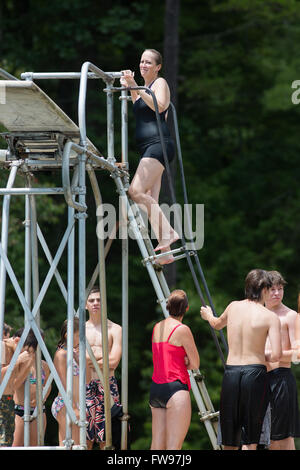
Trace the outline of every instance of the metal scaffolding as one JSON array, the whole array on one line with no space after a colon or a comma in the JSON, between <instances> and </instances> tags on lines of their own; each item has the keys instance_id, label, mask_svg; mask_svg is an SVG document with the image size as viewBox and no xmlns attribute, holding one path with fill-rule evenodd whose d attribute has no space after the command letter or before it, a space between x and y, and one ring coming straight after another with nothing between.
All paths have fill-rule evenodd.
<instances>
[{"instance_id":1,"label":"metal scaffolding","mask_svg":"<svg viewBox=\"0 0 300 470\"><path fill-rule=\"evenodd\" d=\"M42 401L53 379L66 405L67 417L66 436L63 449L86 449L86 418L85 404L86 382L85 358L87 350L104 388L105 400L105 417L106 449L112 449L111 414L112 400L109 387L106 280L105 259L109 244L104 245L104 238L97 236L98 262L91 280L86 287L86 175L89 178L95 202L98 228L104 223L101 215L102 199L95 171L101 170L108 172L115 183L122 206L123 220L119 223L123 231L132 230L141 252L142 262L147 270L163 313L167 317L166 301L170 292L162 268L157 268L156 261L161 255L155 254L149 234L138 206L129 199L127 193L129 184L128 161L128 89L114 86L114 80L121 77L121 72L104 72L90 62L84 62L80 72L48 73L23 73L20 80L1 70L5 87L5 102L0 105L0 121L8 131L2 134L8 145L7 150L0 150L0 167L10 170L6 188L0 189L0 194L3 198L2 211L2 227L0 249L0 329L2 338L5 304L6 278L8 274L24 312L25 328L0 387L0 399L4 391L30 328L34 330L38 343L39 358L42 353L52 372L43 389L41 381L41 371L37 375L38 398L35 416L42 417ZM67 386L65 391L39 329L39 309L54 276L67 306L68 329L67 340ZM66 229L55 255L51 254L37 220L35 201L36 195L64 196L68 209L68 217ZM107 158L87 138L86 123L86 100L88 79L102 80L105 84L107 107ZM8 258L8 233L11 196L22 195L25 200L25 259L24 263L25 287L23 292ZM128 236L122 236L122 379L121 402L123 408L121 446L123 450L128 448L127 423L129 418L128 399ZM85 307L87 294L98 276L101 295L101 324L103 339L103 371L100 370L85 335ZM78 127L33 81L43 79L80 79L78 103ZM201 371L190 371L191 386L199 411L200 419L206 427L213 449L220 449L216 439L218 418L206 388ZM182 235L182 247L171 251L177 259L186 258L202 305L206 304L198 279L199 274L209 303L214 311L213 305L195 247L188 248ZM73 320L76 315L79 319L79 384L80 418L76 418L72 405ZM50 169L61 171L62 185L56 188L34 187L33 173ZM116 93L120 95L121 109L121 164L115 159L114 128L114 97ZM41 288L39 284L38 259L38 241L49 263L49 270ZM174 119L177 150L185 201L187 197L175 107L171 105ZM67 253L67 285L65 285L57 267L64 251ZM80 445L75 446L71 434L72 422L80 428ZM170 177L170 172L162 139L168 177L173 203L176 198ZM24 420L24 445L29 446L29 421ZM14 186L17 173L23 175L25 183L23 189ZM223 352L215 332L211 330L223 364L225 364ZM41 418L38 422L40 449L43 445L43 424ZM77 308L75 308L75 281L76 275L78 280ZM157 117L159 117L156 99L151 89L138 87L149 91L153 96ZM25 416L29 416L29 400L25 397ZM226 341L220 332L223 348L227 349ZM75 232L78 236L77 252L75 245ZM75 273L75 259L78 259L78 269ZM193 233L189 219L189 234ZM158 118L159 131L162 136ZM192 257L196 264L195 270Z\"/></svg>"}]
</instances>

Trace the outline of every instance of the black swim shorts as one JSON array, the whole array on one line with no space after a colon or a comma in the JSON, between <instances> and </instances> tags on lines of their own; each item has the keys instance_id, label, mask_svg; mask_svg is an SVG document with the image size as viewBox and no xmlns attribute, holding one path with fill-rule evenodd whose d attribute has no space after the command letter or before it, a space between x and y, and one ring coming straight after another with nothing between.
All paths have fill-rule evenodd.
<instances>
[{"instance_id":1,"label":"black swim shorts","mask_svg":"<svg viewBox=\"0 0 300 470\"><path fill-rule=\"evenodd\" d=\"M281 440L290 437L300 437L300 423L297 392L297 387L295 378L290 368L280 367L273 370L268 373L270 383L271 395L270 401L271 405L271 440Z\"/></svg>"},{"instance_id":2,"label":"black swim shorts","mask_svg":"<svg viewBox=\"0 0 300 470\"><path fill-rule=\"evenodd\" d=\"M239 447L243 444L254 444L259 443L261 431L269 400L269 386L267 370L265 366L260 364L253 364L249 365L226 365L222 385L220 405L220 424L222 439L222 444L228 446Z\"/></svg>"}]
</instances>

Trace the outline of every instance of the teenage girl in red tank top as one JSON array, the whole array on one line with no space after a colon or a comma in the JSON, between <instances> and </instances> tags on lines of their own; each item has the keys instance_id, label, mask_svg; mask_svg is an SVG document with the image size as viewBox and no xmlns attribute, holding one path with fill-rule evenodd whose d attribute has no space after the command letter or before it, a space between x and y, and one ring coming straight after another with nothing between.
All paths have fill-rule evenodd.
<instances>
[{"instance_id":1,"label":"teenage girl in red tank top","mask_svg":"<svg viewBox=\"0 0 300 470\"><path fill-rule=\"evenodd\" d=\"M152 337L153 372L149 403L152 411L152 439L151 450L165 449L172 450L177 450L181 448L189 427L191 419L190 382L188 369L199 369L199 356L191 330L188 326L182 324L183 317L188 308L188 300L185 292L181 290L175 290L169 295L167 306L169 317L154 326Z\"/></svg>"}]
</instances>

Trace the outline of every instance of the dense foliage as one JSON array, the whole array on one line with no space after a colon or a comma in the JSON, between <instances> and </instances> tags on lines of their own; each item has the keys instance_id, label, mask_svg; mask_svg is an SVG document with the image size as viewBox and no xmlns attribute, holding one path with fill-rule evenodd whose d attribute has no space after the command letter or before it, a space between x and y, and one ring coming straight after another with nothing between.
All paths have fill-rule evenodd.
<instances>
[{"instance_id":1,"label":"dense foliage","mask_svg":"<svg viewBox=\"0 0 300 470\"><path fill-rule=\"evenodd\" d=\"M300 106L292 103L292 81L299 79L300 2L295 0L222 0L183 0L180 7L179 29L178 116L183 158L190 204L205 204L205 241L199 257L217 311L221 312L231 299L242 299L244 278L250 269L258 267L280 270L288 281L284 301L295 310L299 285L298 266L300 225L297 214L300 203L300 191L298 183L300 143L298 133ZM2 0L0 7L0 66L18 77L22 71L78 71L87 59L106 71L118 71L128 67L138 71L139 54L146 46L162 50L164 35L164 3L156 0L150 2L71 0L44 2L34 0ZM161 317L150 280L141 264L136 243L130 241L130 258L129 403L132 431L132 449L149 448L151 437L151 418L147 401L152 369L150 343L152 324ZM218 410L222 366L208 327L199 317L200 303L186 263L180 260L177 266L177 286L188 290L191 307L186 320L194 332L201 358L201 366L211 398ZM62 199L48 197L38 200L39 222L51 250L55 251L66 224L66 210ZM88 135L97 147L106 152L106 122L105 95L97 83L89 84L88 106ZM59 328L66 314L64 299L57 294L58 286L54 280L41 309L42 324L50 351L54 353ZM107 259L107 271L109 316L116 322L121 322L121 302L120 241L115 240ZM23 204L20 198L14 198L12 202L9 255L19 277L23 279ZM63 80L38 83L76 122L78 83ZM89 280L95 267L96 238L93 199L88 195L89 215L87 226L87 276ZM200 424L196 405L193 420L185 445L186 449L211 449L204 425ZM5 320L16 328L21 325L23 315L9 283L7 289ZM116 193L109 175L98 174L103 200L116 203ZM131 175L136 167L137 158L133 136L133 121L130 113L129 156ZM47 173L36 175L40 183L59 185L60 175ZM56 444L56 423L49 417L47 444ZM41 255L40 272L42 280L48 270L47 264ZM116 124L116 154L119 155L120 133ZM179 178L176 184L178 202L183 202ZM6 184L7 173L1 170L0 177L2 187ZM119 105L116 99L116 118L118 122ZM300 374L294 366L298 379Z\"/></svg>"}]
</instances>

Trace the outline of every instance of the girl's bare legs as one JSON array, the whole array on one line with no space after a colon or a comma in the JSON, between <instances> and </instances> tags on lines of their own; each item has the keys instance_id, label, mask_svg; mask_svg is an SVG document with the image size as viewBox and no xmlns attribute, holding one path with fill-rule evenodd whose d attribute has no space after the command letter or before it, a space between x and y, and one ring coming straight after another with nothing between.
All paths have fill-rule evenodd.
<instances>
[{"instance_id":1,"label":"girl's bare legs","mask_svg":"<svg viewBox=\"0 0 300 470\"><path fill-rule=\"evenodd\" d=\"M191 419L191 404L190 395L188 391L181 390L175 393L169 400L167 404L167 433L166 437L167 447L168 450L180 450L182 446L190 425Z\"/></svg>"},{"instance_id":2,"label":"girl's bare legs","mask_svg":"<svg viewBox=\"0 0 300 470\"><path fill-rule=\"evenodd\" d=\"M171 227L165 216L159 206L158 201L161 179L164 168L160 162L152 158L142 158L133 179L128 192L131 199L146 210L152 228L159 243L155 250L156 251L160 250L162 253L170 250L170 245L179 239L179 237L175 230ZM171 262L175 259L168 256L159 260L160 264L166 264Z\"/></svg>"},{"instance_id":3,"label":"girl's bare legs","mask_svg":"<svg viewBox=\"0 0 300 470\"><path fill-rule=\"evenodd\" d=\"M185 438L190 425L191 417L191 404L189 392L183 390L175 393L169 400L167 404L167 408L151 408L152 414L152 439L151 450L181 450Z\"/></svg>"},{"instance_id":4,"label":"girl's bare legs","mask_svg":"<svg viewBox=\"0 0 300 470\"><path fill-rule=\"evenodd\" d=\"M158 205L159 203L159 197L161 186L161 176L155 183L154 185L146 194L150 196L155 200ZM164 264L169 264L173 262L174 260L173 254L169 254L164 257L160 258L159 257L158 263L163 265ZM161 253L166 252L171 250L170 246L166 247L168 248L161 249ZM153 251L158 251L160 247L155 247L157 248Z\"/></svg>"},{"instance_id":5,"label":"girl's bare legs","mask_svg":"<svg viewBox=\"0 0 300 470\"><path fill-rule=\"evenodd\" d=\"M166 408L155 408L151 407L152 417L152 437L151 450L166 450Z\"/></svg>"},{"instance_id":6,"label":"girl's bare legs","mask_svg":"<svg viewBox=\"0 0 300 470\"><path fill-rule=\"evenodd\" d=\"M15 426L14 437L12 447L23 447L24 445L24 421L20 416L16 415L15 416ZM30 423L30 427L29 431L30 435L30 446L37 446L37 419L35 419L31 422ZM44 428L44 432L45 434L46 424L46 415L47 414L43 413Z\"/></svg>"},{"instance_id":7,"label":"girl's bare legs","mask_svg":"<svg viewBox=\"0 0 300 470\"><path fill-rule=\"evenodd\" d=\"M15 416L15 426L13 442L12 447L20 447L24 446L24 422L22 418L20 416L16 415Z\"/></svg>"},{"instance_id":8,"label":"girl's bare legs","mask_svg":"<svg viewBox=\"0 0 300 470\"><path fill-rule=\"evenodd\" d=\"M36 446L38 445L37 430L37 419L34 419L30 424L30 446Z\"/></svg>"},{"instance_id":9,"label":"girl's bare legs","mask_svg":"<svg viewBox=\"0 0 300 470\"><path fill-rule=\"evenodd\" d=\"M37 446L38 444L38 429L37 420L36 418L31 422L30 427L30 446ZM46 413L44 411L43 416L43 427L44 437L45 435L45 434L47 423Z\"/></svg>"},{"instance_id":10,"label":"girl's bare legs","mask_svg":"<svg viewBox=\"0 0 300 470\"><path fill-rule=\"evenodd\" d=\"M63 407L57 414L58 429L59 445L60 446L64 446L63 440L64 441L66 437L66 424L65 407Z\"/></svg>"},{"instance_id":11,"label":"girl's bare legs","mask_svg":"<svg viewBox=\"0 0 300 470\"><path fill-rule=\"evenodd\" d=\"M58 433L59 441L59 446L64 446L63 442L66 438L66 416L65 405L57 414L57 419L59 427L59 435ZM80 436L79 427L76 425L72 423L72 440L74 441L74 445L79 445L80 443ZM76 413L77 418L79 418L78 413Z\"/></svg>"}]
</instances>

